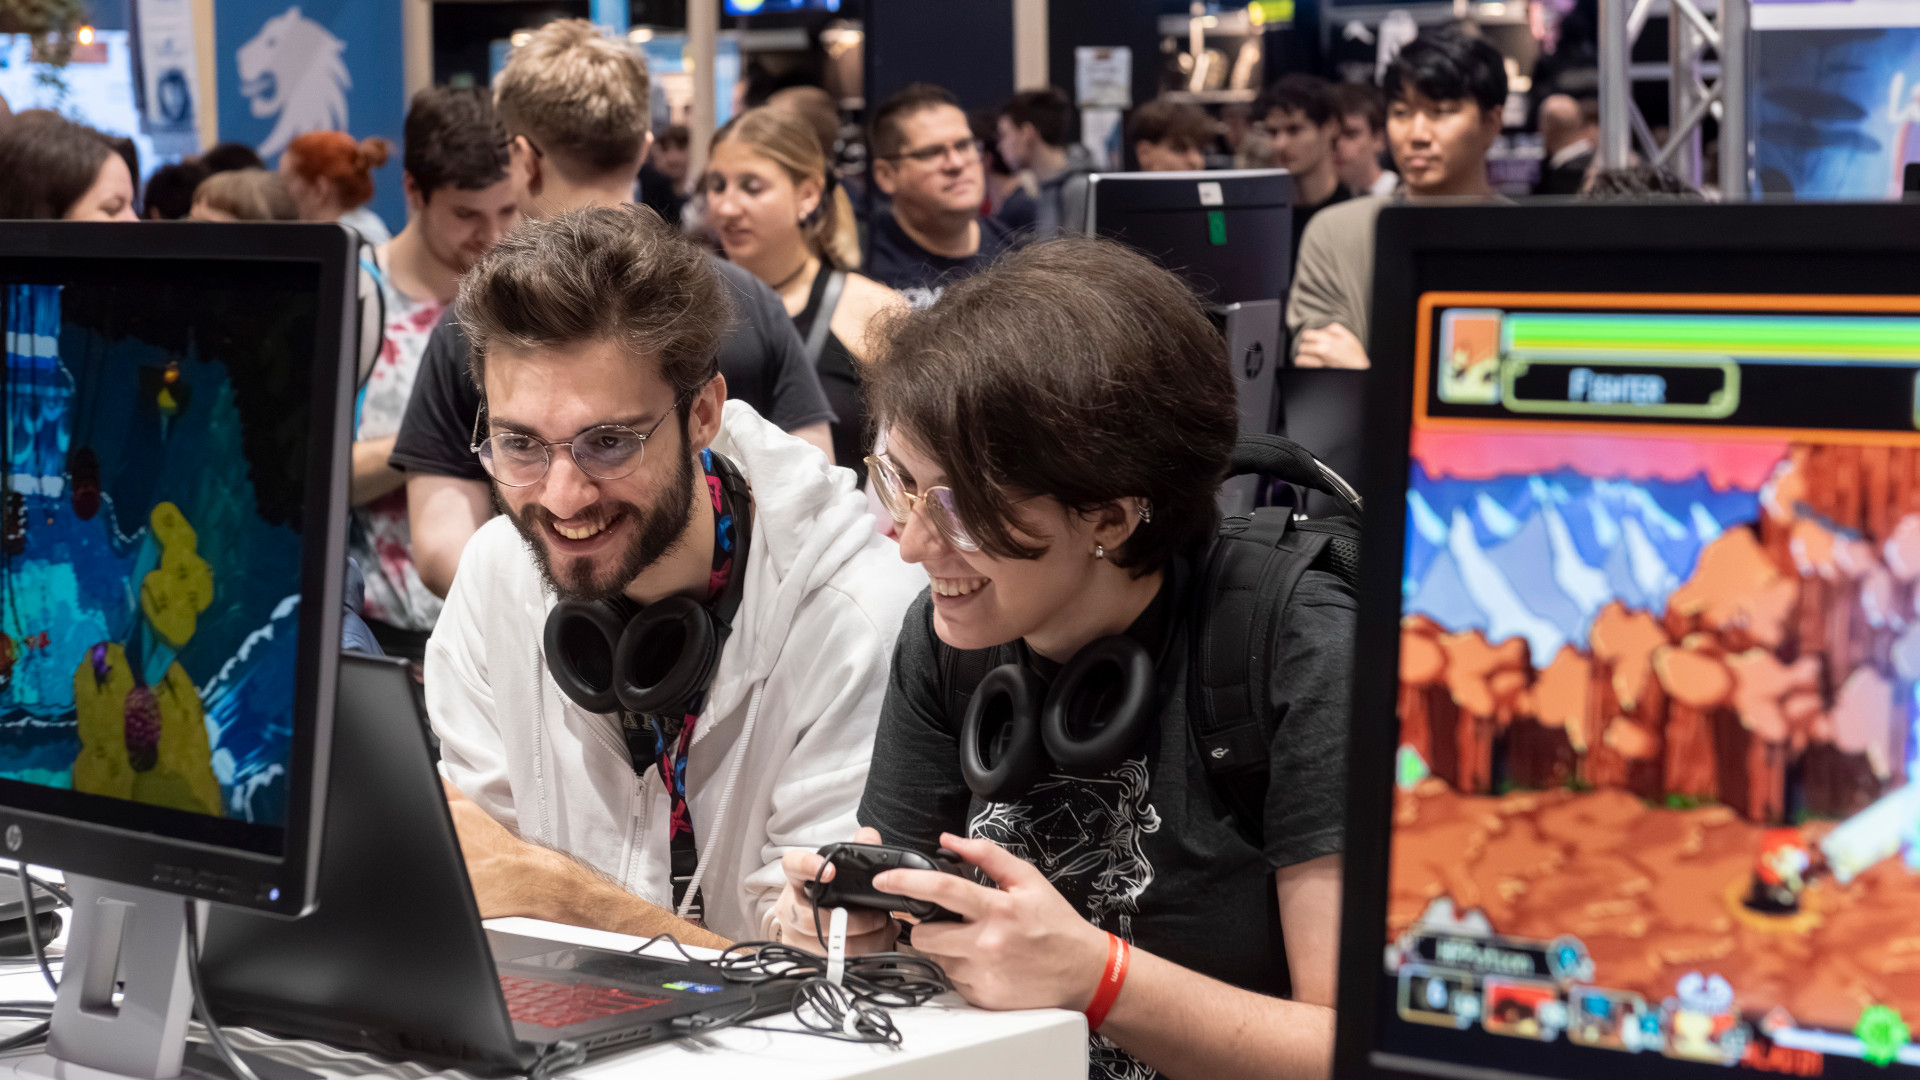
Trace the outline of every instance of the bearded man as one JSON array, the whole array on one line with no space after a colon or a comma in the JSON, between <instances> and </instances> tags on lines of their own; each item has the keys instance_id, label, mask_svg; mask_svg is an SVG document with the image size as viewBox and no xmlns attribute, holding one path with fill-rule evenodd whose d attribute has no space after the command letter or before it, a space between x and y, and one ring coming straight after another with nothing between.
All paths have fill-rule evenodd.
<instances>
[{"instance_id":1,"label":"bearded man","mask_svg":"<svg viewBox=\"0 0 1920 1080\"><path fill-rule=\"evenodd\" d=\"M716 353L732 314L726 285L704 251L642 207L588 208L524 225L498 244L462 281L458 309L484 405L471 446L505 512L480 528L466 548L426 655L426 695L456 825L483 918L518 915L706 945L769 936L783 883L782 855L852 834L896 634L925 576L902 562L876 529L851 473L728 396Z\"/></svg>"}]
</instances>

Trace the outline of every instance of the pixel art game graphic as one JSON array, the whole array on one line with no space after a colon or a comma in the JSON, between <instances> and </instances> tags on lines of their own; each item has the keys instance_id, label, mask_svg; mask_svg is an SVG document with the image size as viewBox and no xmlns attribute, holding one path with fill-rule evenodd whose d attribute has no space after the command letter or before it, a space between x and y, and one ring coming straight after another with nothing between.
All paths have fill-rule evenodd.
<instances>
[{"instance_id":1,"label":"pixel art game graphic","mask_svg":"<svg viewBox=\"0 0 1920 1080\"><path fill-rule=\"evenodd\" d=\"M81 285L0 286L6 328L4 526L0 547L0 778L268 826L284 825L293 715L301 554L299 517L305 456L307 363L287 363L303 305L272 295L209 296L190 287ZM310 342L313 304L304 313Z\"/></svg>"},{"instance_id":2,"label":"pixel art game graphic","mask_svg":"<svg viewBox=\"0 0 1920 1080\"><path fill-rule=\"evenodd\" d=\"M1805 1075L1822 1073L1827 1055L1920 1065L1907 1025L1920 1021L1920 790L1915 731L1920 663L1920 445L1906 437L1830 439L1642 425L1615 435L1599 424L1436 424L1417 418L1412 438L1402 585L1396 783L1386 959L1404 1020L1500 1035ZM1442 401L1497 401L1484 372L1493 310L1454 311L1472 332L1434 379ZM1659 364L1593 348L1568 355L1624 379L1659 378ZM1571 401L1597 385L1592 374L1555 383Z\"/></svg>"}]
</instances>

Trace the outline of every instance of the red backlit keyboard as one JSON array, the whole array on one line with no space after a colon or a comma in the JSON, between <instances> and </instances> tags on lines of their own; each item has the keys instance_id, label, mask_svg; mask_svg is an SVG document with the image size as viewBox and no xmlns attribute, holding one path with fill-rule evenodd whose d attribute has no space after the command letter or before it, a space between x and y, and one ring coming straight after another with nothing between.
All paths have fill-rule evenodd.
<instances>
[{"instance_id":1,"label":"red backlit keyboard","mask_svg":"<svg viewBox=\"0 0 1920 1080\"><path fill-rule=\"evenodd\" d=\"M512 1020L552 1028L559 1028L642 1009L664 1003L670 999L647 997L614 987L555 983L502 974L499 978Z\"/></svg>"}]
</instances>

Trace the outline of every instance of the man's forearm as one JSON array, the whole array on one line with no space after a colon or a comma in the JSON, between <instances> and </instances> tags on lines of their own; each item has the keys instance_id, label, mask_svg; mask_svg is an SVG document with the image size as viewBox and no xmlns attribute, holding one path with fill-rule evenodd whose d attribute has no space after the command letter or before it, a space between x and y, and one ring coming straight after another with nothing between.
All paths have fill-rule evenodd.
<instances>
[{"instance_id":1,"label":"man's forearm","mask_svg":"<svg viewBox=\"0 0 1920 1080\"><path fill-rule=\"evenodd\" d=\"M1331 1008L1269 997L1233 987L1137 949L1133 952L1126 982L1099 1032L1172 1080L1199 1078L1284 1078L1288 1080L1317 1080L1331 1075L1335 1013Z\"/></svg>"},{"instance_id":2,"label":"man's forearm","mask_svg":"<svg viewBox=\"0 0 1920 1080\"><path fill-rule=\"evenodd\" d=\"M670 911L639 898L605 876L562 852L537 847L539 871L526 876L523 906L530 909L522 914L550 921L642 937L671 934L683 944L725 949L731 942L674 915Z\"/></svg>"}]
</instances>

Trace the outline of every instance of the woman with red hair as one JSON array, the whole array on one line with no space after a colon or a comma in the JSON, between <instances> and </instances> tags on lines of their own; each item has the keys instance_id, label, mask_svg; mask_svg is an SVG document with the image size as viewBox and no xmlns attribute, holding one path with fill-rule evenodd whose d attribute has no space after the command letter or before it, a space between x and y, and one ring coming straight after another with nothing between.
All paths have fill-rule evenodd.
<instances>
[{"instance_id":1,"label":"woman with red hair","mask_svg":"<svg viewBox=\"0 0 1920 1080\"><path fill-rule=\"evenodd\" d=\"M279 163L279 171L300 209L300 220L311 222L340 222L356 229L371 245L385 244L391 237L386 225L365 206L374 195L373 170L385 164L391 153L391 143L377 136L357 141L342 131L316 131L293 138Z\"/></svg>"}]
</instances>

